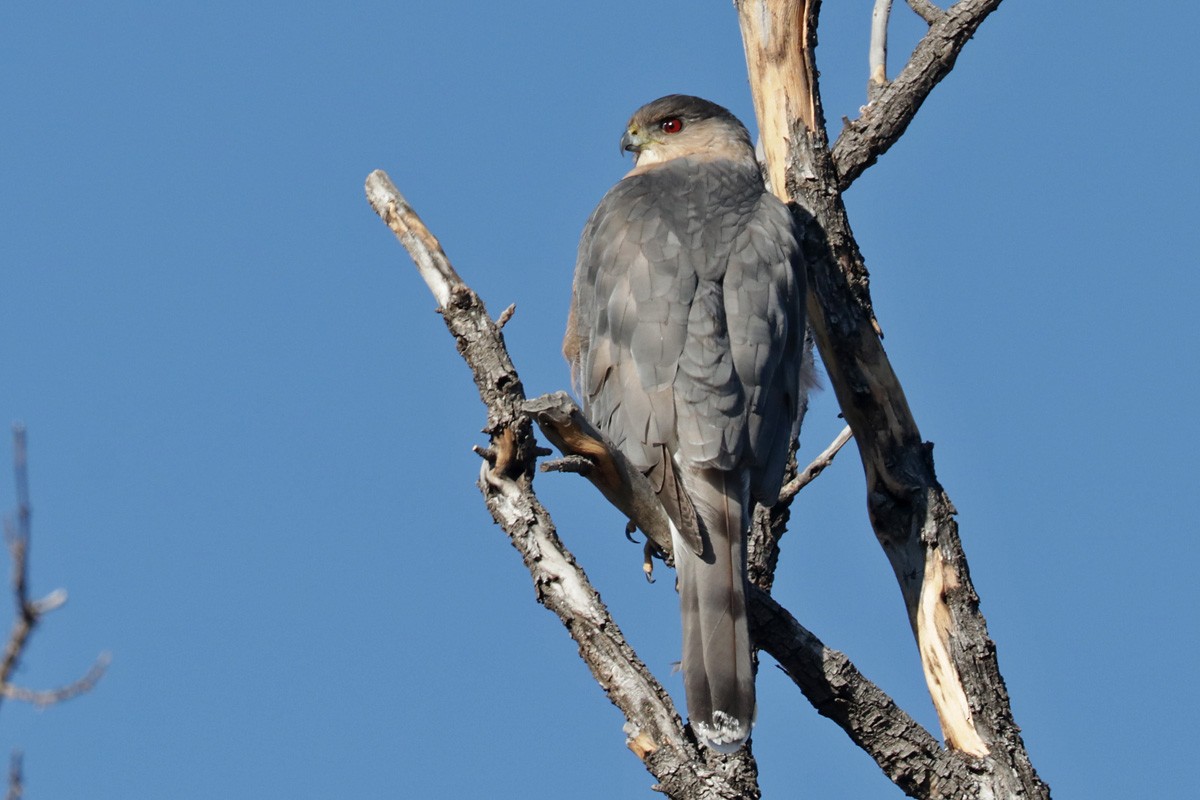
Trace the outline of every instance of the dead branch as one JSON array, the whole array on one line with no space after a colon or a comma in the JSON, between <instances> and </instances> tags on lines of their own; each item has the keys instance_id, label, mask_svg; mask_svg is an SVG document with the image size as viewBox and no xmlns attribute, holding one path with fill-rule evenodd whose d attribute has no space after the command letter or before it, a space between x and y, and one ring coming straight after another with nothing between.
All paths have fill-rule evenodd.
<instances>
[{"instance_id":1,"label":"dead branch","mask_svg":"<svg viewBox=\"0 0 1200 800\"><path fill-rule=\"evenodd\" d=\"M68 700L90 691L104 675L111 660L110 654L102 653L84 676L64 686L48 690L32 690L7 683L0 686L0 694L6 698L29 703L37 707L42 708Z\"/></svg>"},{"instance_id":2,"label":"dead branch","mask_svg":"<svg viewBox=\"0 0 1200 800\"><path fill-rule=\"evenodd\" d=\"M809 262L809 311L817 343L866 470L870 520L899 580L948 748L944 748L856 670L845 656L825 647L765 594L773 576L774 558L752 553L755 636L777 658L821 713L835 720L907 792L915 796L1049 796L1026 756L961 550L952 505L934 475L930 446L923 442L882 346L868 291L869 278L841 202L841 191L901 134L928 92L950 70L961 47L1000 0L964 0L936 15L919 1L913 6L932 26L906 67L831 149L825 134L814 54L820 0L736 0L769 180L775 191L794 204ZM381 171L367 178L368 200L411 253L473 374L488 411L489 444L479 482L487 505L525 560L543 604L563 620L597 680L626 717L627 742L672 797L757 797L755 767L749 754L719 761L697 750L665 693L626 643L584 575L560 541L531 488L537 451L528 419L532 414L578 469L654 539L662 509L638 494L638 477L620 469L612 447L580 424L581 416L557 402L529 405L497 329L480 301L451 268L438 243ZM776 541L795 491L824 467L814 461L774 510L756 510L757 540ZM874 52L885 52L884 35L877 35Z\"/></svg>"},{"instance_id":3,"label":"dead branch","mask_svg":"<svg viewBox=\"0 0 1200 800\"><path fill-rule=\"evenodd\" d=\"M786 483L781 490L780 501L790 500L800 491L814 480L830 465L837 454L852 437L851 427L846 426L826 449L821 453L803 470L794 478Z\"/></svg>"},{"instance_id":4,"label":"dead branch","mask_svg":"<svg viewBox=\"0 0 1200 800\"><path fill-rule=\"evenodd\" d=\"M557 615L579 647L580 655L608 696L626 717L627 744L659 781L661 790L673 798L737 798L758 796L754 763L748 755L715 759L691 740L668 694L637 657L579 565L558 537L551 519L532 489L537 448L532 432L523 389L497 328L478 297L461 281L431 233L381 170L367 176L367 200L405 246L440 306L441 313L471 371L488 412L487 432L491 437L479 484L489 511L521 555L535 585L539 602Z\"/></svg>"},{"instance_id":5,"label":"dead branch","mask_svg":"<svg viewBox=\"0 0 1200 800\"><path fill-rule=\"evenodd\" d=\"M15 619L0 661L0 697L31 702L42 707L64 701L90 690L102 677L108 662L108 655L101 655L86 675L66 686L50 690L34 691L15 686L11 682L33 632L44 615L62 606L68 597L64 589L57 589L41 599L31 599L29 595L29 551L31 540L31 507L29 497L26 430L17 424L13 429L14 468L17 508L14 516L5 519L4 530L12 561L12 587L15 609Z\"/></svg>"},{"instance_id":6,"label":"dead branch","mask_svg":"<svg viewBox=\"0 0 1200 800\"><path fill-rule=\"evenodd\" d=\"M959 0L945 12L931 13L926 2L909 2L930 24L930 29L918 44L904 69L871 100L857 120L847 121L832 150L832 158L836 168L836 189L844 190L900 138L933 88L953 69L959 53L988 15L998 7L1002 0ZM792 118L803 120L810 131L815 129L806 118L798 115ZM773 91L773 87L764 87L764 91ZM787 126L773 130L787 131Z\"/></svg>"},{"instance_id":7,"label":"dead branch","mask_svg":"<svg viewBox=\"0 0 1200 800\"><path fill-rule=\"evenodd\" d=\"M869 59L868 103L874 102L875 98L887 84L887 42L892 0L876 0L872 14Z\"/></svg>"},{"instance_id":8,"label":"dead branch","mask_svg":"<svg viewBox=\"0 0 1200 800\"><path fill-rule=\"evenodd\" d=\"M20 800L23 794L23 757L20 750L14 750L10 757L6 796L6 800Z\"/></svg>"},{"instance_id":9,"label":"dead branch","mask_svg":"<svg viewBox=\"0 0 1200 800\"><path fill-rule=\"evenodd\" d=\"M959 753L943 749L930 733L895 704L889 696L861 674L845 654L829 648L798 622L767 593L753 589L748 601L756 644L773 656L817 711L834 722L873 759L894 783L912 797L968 797L973 781L970 769L970 759Z\"/></svg>"}]
</instances>

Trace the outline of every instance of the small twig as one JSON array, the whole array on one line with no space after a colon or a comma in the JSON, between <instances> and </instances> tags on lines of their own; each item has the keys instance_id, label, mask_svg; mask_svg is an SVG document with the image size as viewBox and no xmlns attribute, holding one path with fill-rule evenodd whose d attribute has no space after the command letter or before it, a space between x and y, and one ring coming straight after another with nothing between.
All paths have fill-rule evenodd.
<instances>
[{"instance_id":1,"label":"small twig","mask_svg":"<svg viewBox=\"0 0 1200 800\"><path fill-rule=\"evenodd\" d=\"M853 437L850 427L846 426L826 449L820 454L803 470L783 487L780 494L780 501L789 500L810 483L830 465L839 451Z\"/></svg>"},{"instance_id":2,"label":"small twig","mask_svg":"<svg viewBox=\"0 0 1200 800\"><path fill-rule=\"evenodd\" d=\"M502 329L512 317L516 309L516 304L512 303L502 311L496 322L497 329Z\"/></svg>"},{"instance_id":3,"label":"small twig","mask_svg":"<svg viewBox=\"0 0 1200 800\"><path fill-rule=\"evenodd\" d=\"M573 455L568 455L560 458L541 462L538 468L543 472L553 472L574 473L586 476L595 468L595 462L585 456Z\"/></svg>"},{"instance_id":4,"label":"small twig","mask_svg":"<svg viewBox=\"0 0 1200 800\"><path fill-rule=\"evenodd\" d=\"M89 691L102 677L109 662L109 654L102 654L84 676L71 684L52 690L36 691L14 686L11 681L32 633L44 615L60 607L66 602L67 594L64 589L56 589L41 599L31 600L29 596L28 560L31 537L31 507L29 499L26 432L23 426L17 425L13 428L14 469L17 505L15 518L5 519L4 529L12 560L12 585L16 613L14 622L0 662L0 697L30 702L40 707L51 705Z\"/></svg>"},{"instance_id":5,"label":"small twig","mask_svg":"<svg viewBox=\"0 0 1200 800\"><path fill-rule=\"evenodd\" d=\"M91 690L104 675L111 660L110 654L102 653L84 676L67 685L52 690L32 690L6 683L0 686L0 692L5 698L29 703L37 707L42 708L68 700Z\"/></svg>"},{"instance_id":6,"label":"small twig","mask_svg":"<svg viewBox=\"0 0 1200 800\"><path fill-rule=\"evenodd\" d=\"M6 686L15 670L32 631L39 619L38 608L28 600L28 558L31 524L31 509L29 501L28 485L26 431L22 425L13 425L13 458L17 505L15 518L5 519L5 536L13 562L11 579L16 610L15 619L0 664L0 686Z\"/></svg>"},{"instance_id":7,"label":"small twig","mask_svg":"<svg viewBox=\"0 0 1200 800\"><path fill-rule=\"evenodd\" d=\"M909 7L926 21L931 26L941 20L944 16L946 12L928 0L907 0Z\"/></svg>"},{"instance_id":8,"label":"small twig","mask_svg":"<svg viewBox=\"0 0 1200 800\"><path fill-rule=\"evenodd\" d=\"M19 750L14 750L11 755L8 776L8 786L6 794L6 800L20 800L23 794L23 753Z\"/></svg>"},{"instance_id":9,"label":"small twig","mask_svg":"<svg viewBox=\"0 0 1200 800\"><path fill-rule=\"evenodd\" d=\"M868 103L873 102L877 94L887 83L887 49L888 27L893 0L875 0L872 15L869 58Z\"/></svg>"}]
</instances>

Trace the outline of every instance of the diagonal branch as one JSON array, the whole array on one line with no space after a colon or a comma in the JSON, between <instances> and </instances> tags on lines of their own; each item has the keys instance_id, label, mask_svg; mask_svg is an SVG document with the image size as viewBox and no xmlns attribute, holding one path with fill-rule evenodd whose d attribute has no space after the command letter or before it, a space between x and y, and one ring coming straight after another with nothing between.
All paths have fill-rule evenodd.
<instances>
[{"instance_id":1,"label":"diagonal branch","mask_svg":"<svg viewBox=\"0 0 1200 800\"><path fill-rule=\"evenodd\" d=\"M861 674L845 654L831 649L798 622L767 593L754 589L750 596L750 611L756 644L773 656L818 712L836 723L872 758L896 785L914 797L966 797L972 781L968 759L959 753L943 749L930 733L895 704L889 696Z\"/></svg>"},{"instance_id":2,"label":"diagonal branch","mask_svg":"<svg viewBox=\"0 0 1200 800\"><path fill-rule=\"evenodd\" d=\"M832 464L834 458L838 453L852 437L852 429L847 425L835 438L831 444L794 478L788 481L782 488L780 494L780 501L791 500L795 495L819 476L826 468Z\"/></svg>"},{"instance_id":3,"label":"diagonal branch","mask_svg":"<svg viewBox=\"0 0 1200 800\"><path fill-rule=\"evenodd\" d=\"M368 175L366 191L369 202L409 252L438 302L444 319L472 373L488 412L489 447L482 451L485 459L479 484L487 507L522 557L537 590L538 601L557 615L579 647L580 655L610 699L626 717L627 744L659 781L661 790L673 798L729 799L758 796L756 769L749 755L713 760L690 738L669 696L631 648L585 574L558 537L553 523L531 487L538 451L527 412L524 391L498 330L478 297L458 277L433 236L382 170Z\"/></svg>"},{"instance_id":4,"label":"diagonal branch","mask_svg":"<svg viewBox=\"0 0 1200 800\"><path fill-rule=\"evenodd\" d=\"M832 155L837 171L836 189L844 190L900 138L933 88L953 69L959 53L988 15L998 7L1002 0L960 0L947 10L934 17L929 30L918 44L905 67L893 81L873 96L859 118L846 123L834 146ZM913 7L920 13L924 6L919 3Z\"/></svg>"}]
</instances>

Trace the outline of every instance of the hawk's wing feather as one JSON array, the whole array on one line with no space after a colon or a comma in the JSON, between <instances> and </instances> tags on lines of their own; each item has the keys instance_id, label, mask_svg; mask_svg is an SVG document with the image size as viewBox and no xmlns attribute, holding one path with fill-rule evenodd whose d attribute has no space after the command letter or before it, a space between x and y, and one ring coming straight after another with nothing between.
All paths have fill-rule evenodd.
<instances>
[{"instance_id":1,"label":"hawk's wing feather","mask_svg":"<svg viewBox=\"0 0 1200 800\"><path fill-rule=\"evenodd\" d=\"M762 194L758 208L735 242L724 283L734 365L748 397L747 440L752 496L768 507L777 501L791 445L798 432L800 403L806 389L802 382L806 282L790 211L772 195Z\"/></svg>"}]
</instances>

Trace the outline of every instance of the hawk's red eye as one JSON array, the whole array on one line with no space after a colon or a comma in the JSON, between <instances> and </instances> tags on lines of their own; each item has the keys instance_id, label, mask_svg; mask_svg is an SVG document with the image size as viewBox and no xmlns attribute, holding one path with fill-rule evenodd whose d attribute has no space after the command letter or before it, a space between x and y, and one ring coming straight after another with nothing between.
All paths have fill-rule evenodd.
<instances>
[{"instance_id":1,"label":"hawk's red eye","mask_svg":"<svg viewBox=\"0 0 1200 800\"><path fill-rule=\"evenodd\" d=\"M660 129L667 134L674 134L680 132L683 128L683 122L678 118L668 118L660 123Z\"/></svg>"}]
</instances>

